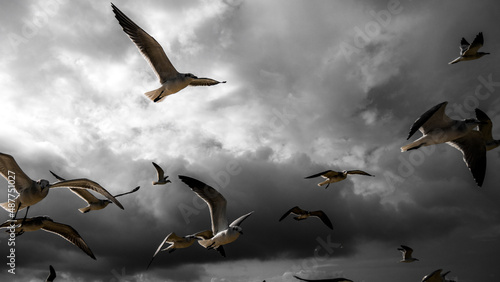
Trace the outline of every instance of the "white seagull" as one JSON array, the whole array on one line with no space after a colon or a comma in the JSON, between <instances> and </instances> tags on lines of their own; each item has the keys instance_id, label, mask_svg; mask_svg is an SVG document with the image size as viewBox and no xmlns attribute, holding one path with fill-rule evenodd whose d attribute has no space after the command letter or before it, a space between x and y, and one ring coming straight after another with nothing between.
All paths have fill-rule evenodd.
<instances>
[{"instance_id":1,"label":"white seagull","mask_svg":"<svg viewBox=\"0 0 500 282\"><path fill-rule=\"evenodd\" d=\"M424 135L408 145L401 147L402 152L436 144L447 143L462 152L464 161L470 170L478 186L482 186L484 179L486 168L486 147L481 133L473 129L477 126L486 123L475 119L454 120L446 115L445 109L448 102L443 102L433 107L418 118L411 127L407 140L419 129Z\"/></svg>"},{"instance_id":2,"label":"white seagull","mask_svg":"<svg viewBox=\"0 0 500 282\"><path fill-rule=\"evenodd\" d=\"M36 231L41 229L48 232L53 233L60 236L65 239L69 242L78 247L89 256L95 260L97 260L91 250L76 230L70 226L65 224L54 222L50 217L46 216L38 216L36 217L28 218L24 219L8 220L1 224L0 228L7 228L11 229L14 228L16 237L17 236L21 235L25 232ZM11 232L8 229L7 232Z\"/></svg>"},{"instance_id":3,"label":"white seagull","mask_svg":"<svg viewBox=\"0 0 500 282\"><path fill-rule=\"evenodd\" d=\"M10 201L0 204L4 209L10 212L14 212L14 218L16 218L17 212L27 207L26 213L24 218L26 218L28 213L29 207L44 199L48 194L50 188L73 188L83 190L87 189L92 190L101 194L121 208L124 209L120 202L105 189L97 183L91 180L84 178L57 182L52 184L50 184L48 180L42 179L35 182L24 173L11 155L0 153L0 174L9 181L14 180L13 183L15 189L19 194L15 199L15 206L13 207Z\"/></svg>"},{"instance_id":4,"label":"white seagull","mask_svg":"<svg viewBox=\"0 0 500 282\"><path fill-rule=\"evenodd\" d=\"M157 172L157 180L152 182L153 185L164 185L172 182L167 178L170 176L165 176L164 174L164 170L158 165L156 163L152 162Z\"/></svg>"},{"instance_id":5,"label":"white seagull","mask_svg":"<svg viewBox=\"0 0 500 282\"><path fill-rule=\"evenodd\" d=\"M492 132L492 122L490 118L484 112L479 109L475 108L476 118L483 123L478 125L479 132L481 133L486 144L485 143L487 152L488 151L500 146L500 140L497 140L493 139Z\"/></svg>"},{"instance_id":6,"label":"white seagull","mask_svg":"<svg viewBox=\"0 0 500 282\"><path fill-rule=\"evenodd\" d=\"M215 189L200 181L190 177L179 175L179 179L191 188L200 198L206 202L209 208L211 217L212 229L195 234L199 239L199 244L208 249L216 249L221 255L225 256L223 246L236 240L242 232L242 229L239 225L249 216L253 213L253 211L238 218L229 225L226 215L226 199Z\"/></svg>"},{"instance_id":7,"label":"white seagull","mask_svg":"<svg viewBox=\"0 0 500 282\"><path fill-rule=\"evenodd\" d=\"M49 271L50 271L49 275L46 279L46 282L50 282L54 281L54 280L57 276L56 277L56 273L53 267L51 266L53 265L49 265Z\"/></svg>"},{"instance_id":8,"label":"white seagull","mask_svg":"<svg viewBox=\"0 0 500 282\"><path fill-rule=\"evenodd\" d=\"M190 73L179 73L172 64L168 58L160 44L151 36L136 24L122 12L111 2L112 8L116 18L124 31L136 45L145 58L150 64L154 70L161 84L160 88L145 93L146 96L154 102L161 102L167 96L176 93L184 88L188 86L209 86L219 84L220 82L209 78L200 78Z\"/></svg>"},{"instance_id":9,"label":"white seagull","mask_svg":"<svg viewBox=\"0 0 500 282\"><path fill-rule=\"evenodd\" d=\"M465 38L462 38L460 48L460 56L449 63L449 64L453 64L457 63L461 61L465 61L477 59L481 58L482 56L490 54L491 53L479 52L478 51L483 45L484 41L482 32L481 32L476 35L476 36L472 43L473 44L469 44Z\"/></svg>"},{"instance_id":10,"label":"white seagull","mask_svg":"<svg viewBox=\"0 0 500 282\"><path fill-rule=\"evenodd\" d=\"M331 229L333 230L333 226L331 222L327 216L324 212L320 210L316 211L308 211L304 210L297 206L295 206L286 212L279 220L280 222L290 214L294 214L298 216L294 217L294 219L298 221L306 219L312 216L321 219L322 222Z\"/></svg>"},{"instance_id":11,"label":"white seagull","mask_svg":"<svg viewBox=\"0 0 500 282\"><path fill-rule=\"evenodd\" d=\"M108 204L113 203L109 200L105 199L99 199L92 194L88 191L84 189L78 189L70 188L71 191L77 195L86 202L87 202L88 206L78 209L82 213L86 213L92 210L97 210L104 209ZM132 190L128 192L119 194L114 196L115 198L135 192L139 190L140 186L138 186ZM60 181L66 181L65 179L59 176L53 172L49 171L54 177Z\"/></svg>"},{"instance_id":12,"label":"white seagull","mask_svg":"<svg viewBox=\"0 0 500 282\"><path fill-rule=\"evenodd\" d=\"M156 255L161 251L167 251L171 253L177 249L186 248L191 246L198 238L197 239L194 235L190 235L182 237L180 237L173 232L169 234L168 234L159 246L153 256L147 267L147 269L148 269ZM169 244L166 248L162 249L162 248L165 244Z\"/></svg>"},{"instance_id":13,"label":"white seagull","mask_svg":"<svg viewBox=\"0 0 500 282\"><path fill-rule=\"evenodd\" d=\"M295 278L303 281L314 282L353 282L352 280L344 278L340 278L324 279L318 279L314 280L301 278L297 276L293 275Z\"/></svg>"},{"instance_id":14,"label":"white seagull","mask_svg":"<svg viewBox=\"0 0 500 282\"><path fill-rule=\"evenodd\" d=\"M319 186L327 185L324 189L328 188L331 183L333 183L341 181L345 179L346 179L348 174L356 174L368 176L375 176L361 170L344 170L341 172L331 170L327 170L320 173L315 174L304 178L306 179L315 178L320 176L326 179L326 180L322 182L317 184Z\"/></svg>"},{"instance_id":15,"label":"white seagull","mask_svg":"<svg viewBox=\"0 0 500 282\"><path fill-rule=\"evenodd\" d=\"M413 249L407 246L403 245L400 246L402 247L397 249L400 251L401 251L403 259L399 262L408 263L410 263L415 261L419 261L420 260L412 257Z\"/></svg>"}]
</instances>

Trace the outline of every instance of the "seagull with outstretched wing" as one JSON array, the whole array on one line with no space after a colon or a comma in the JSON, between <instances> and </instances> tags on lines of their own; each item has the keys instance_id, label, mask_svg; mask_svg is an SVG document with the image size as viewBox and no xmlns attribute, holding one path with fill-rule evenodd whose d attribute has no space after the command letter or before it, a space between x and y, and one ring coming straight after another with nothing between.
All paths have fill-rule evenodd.
<instances>
[{"instance_id":1,"label":"seagull with outstretched wing","mask_svg":"<svg viewBox=\"0 0 500 282\"><path fill-rule=\"evenodd\" d=\"M469 44L465 38L462 38L460 48L460 56L449 63L449 64L453 64L457 63L461 61L465 61L477 59L481 58L482 56L490 54L491 53L481 52L477 51L483 46L484 42L484 40L482 32L481 32L476 35L476 36L471 44Z\"/></svg>"},{"instance_id":2,"label":"seagull with outstretched wing","mask_svg":"<svg viewBox=\"0 0 500 282\"><path fill-rule=\"evenodd\" d=\"M28 218L24 219L8 220L1 224L0 228L14 228L14 232L16 236L22 235L24 232L28 232L40 230L40 229L48 232L53 233L63 238L72 244L78 247L89 256L95 260L97 260L91 250L83 239L75 229L68 225L56 222L53 221L50 217L46 216L38 216L36 217ZM8 229L7 232L11 232Z\"/></svg>"},{"instance_id":3,"label":"seagull with outstretched wing","mask_svg":"<svg viewBox=\"0 0 500 282\"><path fill-rule=\"evenodd\" d=\"M356 174L368 176L375 176L361 170L343 170L342 172L330 170L327 170L307 177L305 177L305 179L309 179L319 177L321 177L327 180L317 184L319 186L328 185L324 188L327 189L331 183L333 183L341 181L346 179L348 174Z\"/></svg>"},{"instance_id":4,"label":"seagull with outstretched wing","mask_svg":"<svg viewBox=\"0 0 500 282\"><path fill-rule=\"evenodd\" d=\"M328 217L324 212L320 210L314 211L308 211L304 210L297 206L295 206L286 212L279 220L280 221L281 221L289 215L294 214L298 216L292 217L297 221L306 219L310 217L316 217L320 219L325 225L331 229L333 229L333 225Z\"/></svg>"},{"instance_id":5,"label":"seagull with outstretched wing","mask_svg":"<svg viewBox=\"0 0 500 282\"><path fill-rule=\"evenodd\" d=\"M486 168L486 148L482 134L473 129L482 124L487 123L473 118L461 120L452 120L445 112L448 102L443 102L428 110L418 118L411 127L407 139L409 139L418 129L424 135L408 145L401 147L401 152L417 149L423 146L427 146L444 143L452 146L462 152L464 161L471 172L478 186L482 186L484 179Z\"/></svg>"},{"instance_id":6,"label":"seagull with outstretched wing","mask_svg":"<svg viewBox=\"0 0 500 282\"><path fill-rule=\"evenodd\" d=\"M160 102L169 95L176 93L188 86L209 86L222 83L218 81L210 78L200 78L190 73L179 73L172 64L161 46L157 41L122 12L111 2L112 9L119 23L123 30L135 44L144 57L148 61L155 72L161 84L160 88L144 93L148 98L154 102Z\"/></svg>"},{"instance_id":7,"label":"seagull with outstretched wing","mask_svg":"<svg viewBox=\"0 0 500 282\"><path fill-rule=\"evenodd\" d=\"M194 235L200 239L199 244L206 248L218 250L221 255L225 256L223 246L236 240L243 232L240 226L243 221L253 213L253 211L239 217L230 224L228 222L226 214L226 210L227 200L217 190L202 182L193 178L187 176L179 175L179 179L189 186L196 195L206 202L209 208L210 212L212 226L212 230L204 231ZM207 236L207 232L208 234L214 236Z\"/></svg>"}]
</instances>

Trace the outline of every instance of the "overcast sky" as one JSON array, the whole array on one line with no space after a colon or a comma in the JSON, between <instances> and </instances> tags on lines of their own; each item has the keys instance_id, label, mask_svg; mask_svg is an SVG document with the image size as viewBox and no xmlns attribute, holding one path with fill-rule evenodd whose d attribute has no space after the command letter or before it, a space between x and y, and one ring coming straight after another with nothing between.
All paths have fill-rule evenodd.
<instances>
[{"instance_id":1,"label":"overcast sky","mask_svg":"<svg viewBox=\"0 0 500 282\"><path fill-rule=\"evenodd\" d=\"M439 268L452 272L447 276L461 282L500 280L497 255L500 251L500 173L500 149L489 151L484 187L477 187L458 150L444 144L404 153L399 148L417 138L406 139L411 124L421 114L436 104L447 100L449 115L455 118L473 117L476 106L486 112L493 121L493 136L500 139L500 39L498 35L500 4L496 0L476 2L464 1L273 1L203 0L197 1L117 0L113 3L161 44L178 71L228 82L210 87L189 87L159 103L153 103L143 94L160 86L150 66L120 27L108 1L49 1L3 1L0 11L0 89L1 121L0 152L13 155L21 167L33 180L44 179L54 182L49 169L66 178L90 178L115 195L141 185L139 192L119 199L125 210L112 206L82 215L78 210L86 204L67 189L53 189L44 200L30 208L30 216L49 215L54 221L72 225L94 251L96 262L57 235L41 231L27 232L16 239L16 275L7 273L7 233L0 234L1 281L41 281L47 276L49 263L57 270L57 281L296 281L292 275L313 279L345 277L357 282L416 281ZM148 272L146 266L161 241L169 232L185 235L210 228L209 210L177 176L192 176L218 189L226 197L229 222L250 211L255 211L242 225L245 234L225 247L227 258L196 245L173 253L160 252ZM478 32L483 32L485 43L481 51L493 53L479 60L447 65L459 55L459 43L463 36L471 43ZM377 177L355 176L324 189L315 185L322 180L303 177L326 170L362 169ZM290 217L278 223L279 216L295 205L308 210L324 210L334 225L333 232L315 218L297 222ZM163 167L173 183L163 186L150 185L156 176L152 161ZM399 244L412 246L418 262L400 265ZM7 181L0 180L0 201L7 201ZM8 220L8 213L3 212L1 221Z\"/></svg>"}]
</instances>

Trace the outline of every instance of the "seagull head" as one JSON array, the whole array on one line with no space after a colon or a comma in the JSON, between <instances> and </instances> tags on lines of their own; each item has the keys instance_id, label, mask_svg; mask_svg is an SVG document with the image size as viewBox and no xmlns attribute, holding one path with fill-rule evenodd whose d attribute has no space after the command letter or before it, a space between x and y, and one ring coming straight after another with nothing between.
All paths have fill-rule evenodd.
<instances>
[{"instance_id":1,"label":"seagull head","mask_svg":"<svg viewBox=\"0 0 500 282\"><path fill-rule=\"evenodd\" d=\"M233 230L241 234L242 235L243 235L242 228L238 226L233 226L232 229Z\"/></svg>"},{"instance_id":2,"label":"seagull head","mask_svg":"<svg viewBox=\"0 0 500 282\"><path fill-rule=\"evenodd\" d=\"M44 189L49 187L50 185L49 181L48 181L44 179L41 179L37 181L37 183L41 188L41 190L45 190Z\"/></svg>"},{"instance_id":3,"label":"seagull head","mask_svg":"<svg viewBox=\"0 0 500 282\"><path fill-rule=\"evenodd\" d=\"M197 79L198 77L191 73L186 73L185 76L186 77L192 78L193 79Z\"/></svg>"},{"instance_id":4,"label":"seagull head","mask_svg":"<svg viewBox=\"0 0 500 282\"><path fill-rule=\"evenodd\" d=\"M475 127L482 124L487 124L487 122L485 121L481 121L477 119L472 118L470 119L465 119L464 121L468 128L469 127L473 128Z\"/></svg>"}]
</instances>

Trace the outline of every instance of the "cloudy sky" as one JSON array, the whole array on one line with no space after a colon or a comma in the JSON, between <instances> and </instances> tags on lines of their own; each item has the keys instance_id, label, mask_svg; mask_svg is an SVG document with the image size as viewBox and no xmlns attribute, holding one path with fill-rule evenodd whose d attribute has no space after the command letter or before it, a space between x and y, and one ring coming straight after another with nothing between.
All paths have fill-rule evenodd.
<instances>
[{"instance_id":1,"label":"cloudy sky","mask_svg":"<svg viewBox=\"0 0 500 282\"><path fill-rule=\"evenodd\" d=\"M292 275L313 279L345 277L357 282L418 281L436 269L452 270L448 277L464 282L500 280L497 255L500 250L500 173L500 149L489 151L486 178L482 188L477 187L458 150L444 144L401 154L411 124L419 115L440 102L449 101L448 114L455 118L473 117L476 106L488 114L494 124L494 137L500 138L500 39L498 35L500 4L495 0L472 4L468 1L241 1L237 0L163 1L154 0L136 1L116 0L114 4L161 43L170 59L179 71L228 82L213 87L189 87L155 105L142 94L159 87L155 74L117 23L108 1L3 1L0 14L2 46L0 53L1 121L0 152L13 155L23 170L33 179L54 180L49 169L66 178L91 178L115 195L141 185L139 192L119 199L125 210L112 205L103 210L82 214L77 210L86 204L67 189L52 189L47 198L30 209L30 216L48 215L55 221L71 225L79 232L97 257L96 262L58 236L43 231L27 232L16 239L16 275L7 272L8 234L0 234L0 281L40 281L47 276L49 263L56 269L59 281L296 281ZM230 221L248 212L255 211L243 224L244 235L225 247L227 258L196 245L172 253L160 252L148 272L145 267L161 241L169 232L185 235L210 228L209 210L177 176L192 176L218 189L228 200L227 212ZM459 41L464 36L470 43L478 32L484 32L485 44L482 51L493 53L479 60L448 65L459 53ZM326 170L363 169L377 177L353 176L326 189L315 186L320 180L303 177ZM307 210L324 210L334 224L333 232L316 219L297 222L290 218L278 223L279 216L296 204ZM163 167L174 183L159 187L150 185L156 176L152 160ZM419 262L400 265L399 244L411 245ZM0 202L8 200L7 181L1 180ZM9 219L4 211L1 220Z\"/></svg>"}]
</instances>

